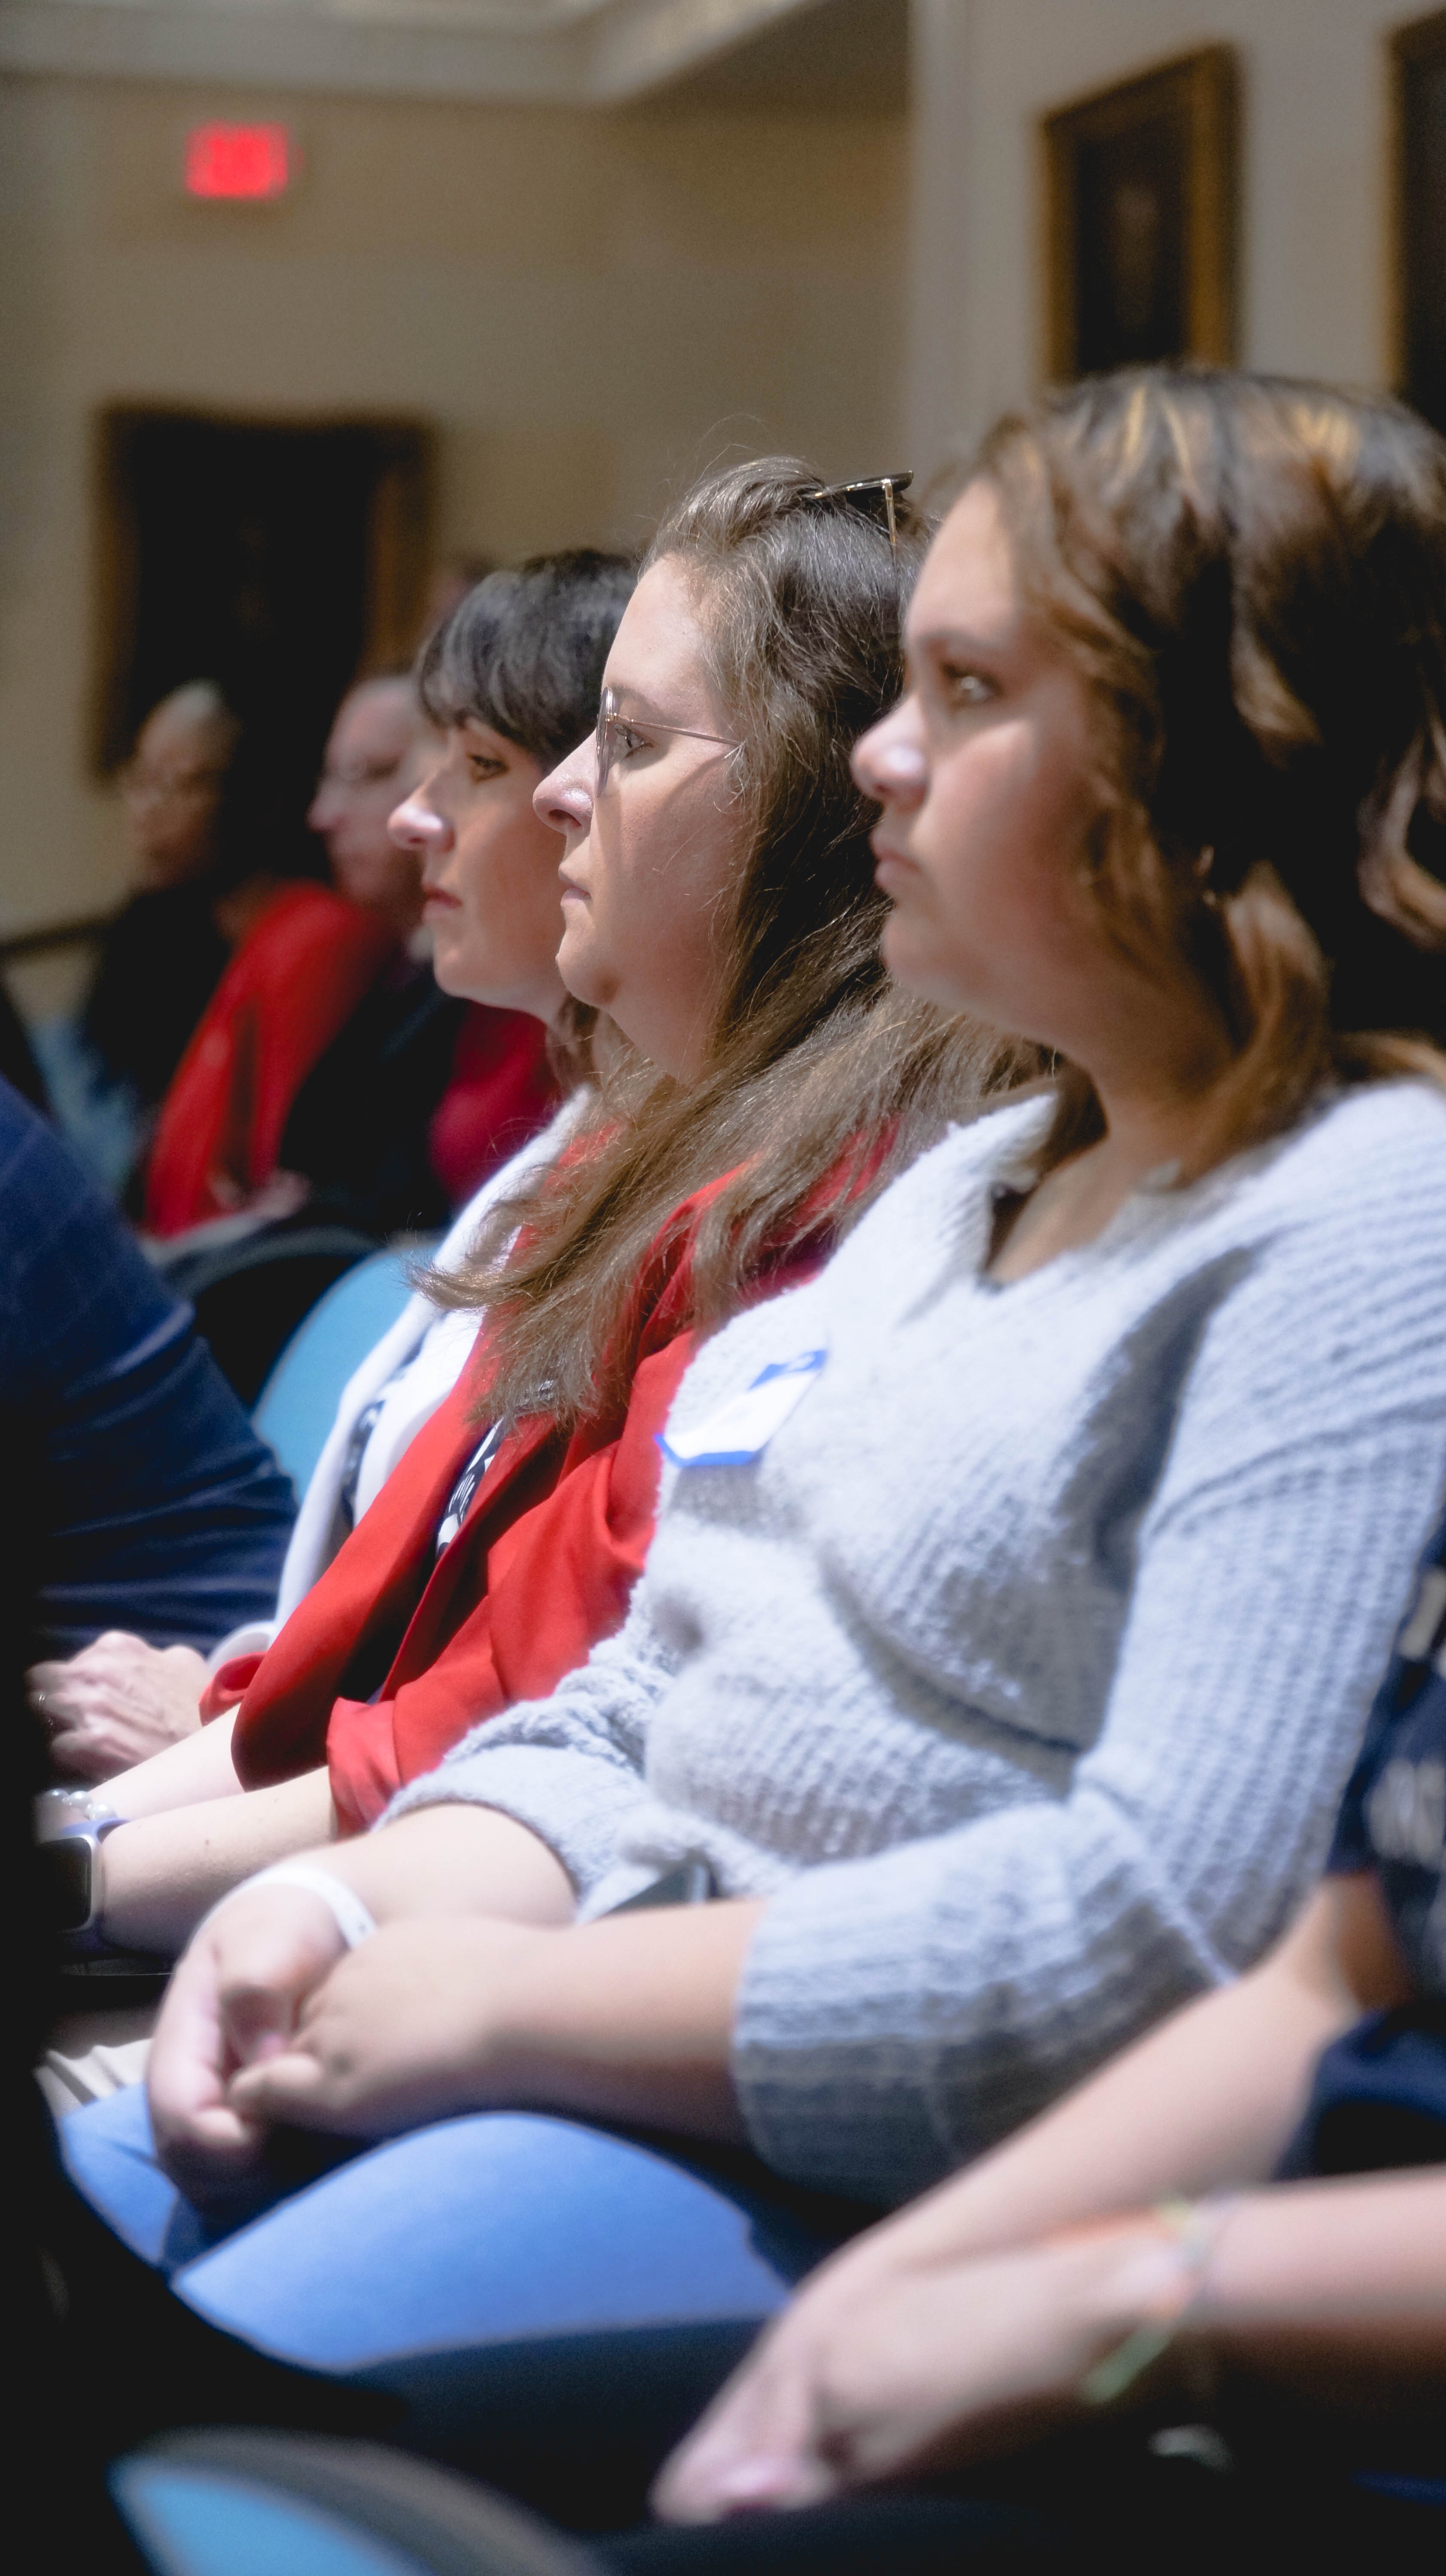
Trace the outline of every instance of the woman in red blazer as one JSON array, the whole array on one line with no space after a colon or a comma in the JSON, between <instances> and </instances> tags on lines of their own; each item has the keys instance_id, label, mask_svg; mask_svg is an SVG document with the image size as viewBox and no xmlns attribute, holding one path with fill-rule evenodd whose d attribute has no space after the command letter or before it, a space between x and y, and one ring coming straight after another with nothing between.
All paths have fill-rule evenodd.
<instances>
[{"instance_id":1,"label":"woman in red blazer","mask_svg":"<svg viewBox=\"0 0 1446 2576\"><path fill-rule=\"evenodd\" d=\"M160 1109L145 1176L144 1223L161 1240L244 1208L273 1176L288 1114L303 1081L355 1011L395 952L396 921L348 900L325 882L326 857L305 821L313 783L309 751L279 710L244 726L222 787L209 885L216 923L232 950L231 959L186 1047ZM377 749L395 762L399 795L410 782L422 736L417 710L403 702L383 709Z\"/></svg>"},{"instance_id":2,"label":"woman in red blazer","mask_svg":"<svg viewBox=\"0 0 1446 2576\"><path fill-rule=\"evenodd\" d=\"M193 1035L162 1105L146 1176L144 1222L149 1233L162 1240L244 1207L274 1174L288 1115L305 1078L349 1020L394 951L390 925L318 883L261 881L248 926Z\"/></svg>"},{"instance_id":3,"label":"woman in red blazer","mask_svg":"<svg viewBox=\"0 0 1446 2576\"><path fill-rule=\"evenodd\" d=\"M652 1532L660 1430L696 1334L822 1259L844 1209L854 1212L999 1069L975 1035L887 987L866 806L849 775L849 744L898 692L901 573L917 543L905 519L898 557L883 525L791 464L770 461L713 476L666 521L608 656L596 753L572 756L536 788L537 814L564 834L562 970L574 995L610 1015L596 1107L557 1164L445 1295L488 1310L472 1369L263 1659L218 1675L212 1707L240 1693L237 1713L95 1794L130 1819L102 1845L101 1924L117 1943L168 1950L224 1890L270 1859L376 1820L393 1790L517 1695L545 1693L620 1621ZM449 946L545 907L517 836L489 874L464 864L472 812L516 793L524 670L541 695L546 633L471 663L449 627L424 664L423 699L446 727L446 757L395 820L418 837L445 980ZM175 1781L210 1805L173 1808Z\"/></svg>"}]
</instances>

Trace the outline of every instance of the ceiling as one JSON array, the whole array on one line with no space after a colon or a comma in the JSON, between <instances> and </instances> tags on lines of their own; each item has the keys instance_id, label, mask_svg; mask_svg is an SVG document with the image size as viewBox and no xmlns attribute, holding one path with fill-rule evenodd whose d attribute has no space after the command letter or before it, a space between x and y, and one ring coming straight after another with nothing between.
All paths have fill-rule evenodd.
<instances>
[{"instance_id":1,"label":"ceiling","mask_svg":"<svg viewBox=\"0 0 1446 2576\"><path fill-rule=\"evenodd\" d=\"M231 82L266 88L602 105L655 95L673 105L795 105L883 113L904 103L908 0L0 0L0 69L88 76Z\"/></svg>"},{"instance_id":2,"label":"ceiling","mask_svg":"<svg viewBox=\"0 0 1446 2576\"><path fill-rule=\"evenodd\" d=\"M735 104L741 107L804 107L854 114L896 115L907 107L909 0L805 0L803 5L697 67L675 76L651 93L660 108Z\"/></svg>"}]
</instances>

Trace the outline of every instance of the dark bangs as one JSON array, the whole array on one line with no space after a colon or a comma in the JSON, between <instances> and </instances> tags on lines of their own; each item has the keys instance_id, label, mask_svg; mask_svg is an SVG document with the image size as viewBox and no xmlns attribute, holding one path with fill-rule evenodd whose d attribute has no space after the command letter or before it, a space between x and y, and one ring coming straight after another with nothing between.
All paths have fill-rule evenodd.
<instances>
[{"instance_id":1,"label":"dark bangs","mask_svg":"<svg viewBox=\"0 0 1446 2576\"><path fill-rule=\"evenodd\" d=\"M550 768L590 732L596 722L603 669L619 619L636 582L637 566L625 556L578 549L532 559L518 568L497 570L480 581L426 642L418 665L417 686L425 716L441 730L472 720L486 725Z\"/></svg>"}]
</instances>

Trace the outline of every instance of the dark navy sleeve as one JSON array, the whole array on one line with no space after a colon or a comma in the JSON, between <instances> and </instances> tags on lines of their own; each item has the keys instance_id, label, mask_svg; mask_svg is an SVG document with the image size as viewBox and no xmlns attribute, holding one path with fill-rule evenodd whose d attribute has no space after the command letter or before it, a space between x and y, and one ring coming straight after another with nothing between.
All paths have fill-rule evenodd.
<instances>
[{"instance_id":1,"label":"dark navy sleeve","mask_svg":"<svg viewBox=\"0 0 1446 2576\"><path fill-rule=\"evenodd\" d=\"M1396 2009L1370 2013L1327 2048L1316 2068L1306 2112L1279 2169L1281 2178L1439 2164L1446 2158L1446 1528L1443 1521L1418 1567L1410 1603L1342 1807L1328 1868L1336 1874L1372 1872L1410 1988L1410 2000Z\"/></svg>"},{"instance_id":2,"label":"dark navy sleeve","mask_svg":"<svg viewBox=\"0 0 1446 2576\"><path fill-rule=\"evenodd\" d=\"M1429 1709L1446 1711L1446 1677L1440 1668L1446 1661L1446 1519L1444 1515L1416 1568L1406 1611L1389 1665L1373 1705L1359 1757L1345 1790L1327 1867L1329 1874L1349 1874L1377 1866L1377 1856L1367 1812L1371 1792L1393 1755L1405 1726L1415 1733Z\"/></svg>"},{"instance_id":3,"label":"dark navy sleeve","mask_svg":"<svg viewBox=\"0 0 1446 2576\"><path fill-rule=\"evenodd\" d=\"M0 1082L0 1421L4 1427L7 1487L29 1588L37 1652L68 1655L110 1626L132 1630L158 1645L188 1643L204 1651L240 1622L271 1615L296 1499L193 1327L191 1312L170 1294L112 1207L67 1147L7 1084Z\"/></svg>"}]
</instances>

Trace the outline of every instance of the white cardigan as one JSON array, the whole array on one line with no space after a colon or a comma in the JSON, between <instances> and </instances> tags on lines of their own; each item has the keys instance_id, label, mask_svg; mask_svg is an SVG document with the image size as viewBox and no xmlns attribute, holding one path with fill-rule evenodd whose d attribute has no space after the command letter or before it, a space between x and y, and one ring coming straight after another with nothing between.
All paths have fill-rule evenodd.
<instances>
[{"instance_id":1,"label":"white cardigan","mask_svg":"<svg viewBox=\"0 0 1446 2576\"><path fill-rule=\"evenodd\" d=\"M352 1525L341 1511L341 1489L355 1429L365 1411L381 1397L381 1409L366 1441L355 1496L355 1518L359 1520L411 1443L454 1386L474 1344L481 1317L475 1311L443 1312L417 1291L345 1384L333 1424L303 1497L284 1562L274 1618L233 1631L207 1659L213 1671L232 1656L263 1650L330 1564ZM556 1156L581 1117L586 1091L573 1093L546 1127L483 1184L459 1214L434 1257L437 1268L453 1269L462 1262L492 1206L528 1185L538 1169Z\"/></svg>"}]
</instances>

